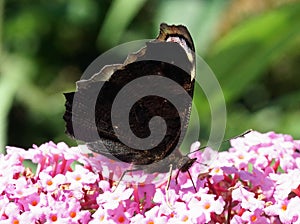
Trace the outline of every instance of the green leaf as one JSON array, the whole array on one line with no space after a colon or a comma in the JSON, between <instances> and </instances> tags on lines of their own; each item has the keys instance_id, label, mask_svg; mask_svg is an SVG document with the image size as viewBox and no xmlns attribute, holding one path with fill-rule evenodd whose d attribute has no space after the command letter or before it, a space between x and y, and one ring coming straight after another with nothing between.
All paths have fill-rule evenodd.
<instances>
[{"instance_id":1,"label":"green leaf","mask_svg":"<svg viewBox=\"0 0 300 224\"><path fill-rule=\"evenodd\" d=\"M227 102L231 102L241 95L253 81L259 78L271 63L289 47L294 40L299 37L300 31L299 27L300 15L300 3L294 3L255 17L244 22L230 32L216 43L211 52L208 58L208 63L216 74L221 84Z\"/></svg>"},{"instance_id":2,"label":"green leaf","mask_svg":"<svg viewBox=\"0 0 300 224\"><path fill-rule=\"evenodd\" d=\"M32 61L26 59L22 57L19 57L15 55L6 55L6 56L2 62L0 82L0 97L1 101L0 114L0 149L2 154L4 151L4 147L6 144L6 132L8 115L12 105L15 95L18 90L27 91L22 88L27 81L32 77L29 75L34 73L34 67Z\"/></svg>"},{"instance_id":3,"label":"green leaf","mask_svg":"<svg viewBox=\"0 0 300 224\"><path fill-rule=\"evenodd\" d=\"M106 16L97 40L98 48L102 43L106 43L107 48L115 46L117 44L128 25L136 15L147 0L132 0L128 1L124 0L114 0L109 9Z\"/></svg>"}]
</instances>

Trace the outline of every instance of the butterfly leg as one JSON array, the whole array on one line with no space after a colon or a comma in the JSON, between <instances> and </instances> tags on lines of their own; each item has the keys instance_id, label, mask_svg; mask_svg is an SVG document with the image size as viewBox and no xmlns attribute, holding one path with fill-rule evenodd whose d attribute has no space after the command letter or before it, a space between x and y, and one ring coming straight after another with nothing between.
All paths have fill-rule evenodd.
<instances>
[{"instance_id":1,"label":"butterfly leg","mask_svg":"<svg viewBox=\"0 0 300 224\"><path fill-rule=\"evenodd\" d=\"M173 210L174 210L174 209L170 203L169 200L169 191L170 183L172 176L172 172L173 168L172 164L170 164L169 175L169 177L165 188L166 196L166 202L169 208Z\"/></svg>"},{"instance_id":2,"label":"butterfly leg","mask_svg":"<svg viewBox=\"0 0 300 224\"><path fill-rule=\"evenodd\" d=\"M187 170L183 172L188 172L189 177L191 180L193 187L195 191L195 194L197 192L194 182L190 173L189 170ZM181 168L180 170L179 168L176 174L176 175L175 179L177 185L178 183L178 177L180 172L182 172Z\"/></svg>"},{"instance_id":3,"label":"butterfly leg","mask_svg":"<svg viewBox=\"0 0 300 224\"><path fill-rule=\"evenodd\" d=\"M115 192L118 187L126 174L130 172L133 172L141 170L139 169L131 169L129 170L125 170L122 174L119 180L116 185L115 189L112 191Z\"/></svg>"},{"instance_id":4,"label":"butterfly leg","mask_svg":"<svg viewBox=\"0 0 300 224\"><path fill-rule=\"evenodd\" d=\"M190 173L188 169L187 171L189 176L191 180L193 187L195 191L196 194L197 192L194 182Z\"/></svg>"}]
</instances>

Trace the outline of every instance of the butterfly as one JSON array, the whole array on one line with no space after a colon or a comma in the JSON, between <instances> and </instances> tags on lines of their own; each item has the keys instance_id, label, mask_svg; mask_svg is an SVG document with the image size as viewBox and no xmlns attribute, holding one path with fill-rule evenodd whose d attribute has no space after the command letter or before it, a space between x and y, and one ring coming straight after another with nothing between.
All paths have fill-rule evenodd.
<instances>
[{"instance_id":1,"label":"butterfly","mask_svg":"<svg viewBox=\"0 0 300 224\"><path fill-rule=\"evenodd\" d=\"M66 110L63 117L66 124L66 133L77 140L82 141L90 150L113 160L120 161L130 164L137 170L142 169L148 173L158 172L163 173L176 168L186 173L196 160L182 155L179 149L187 129L191 112L196 73L195 68L195 47L191 36L187 28L182 25L168 25L162 22L158 37L146 43L146 46L136 52L129 54L123 64L113 64L102 67L98 72L88 79L82 79L76 83L77 88L76 92L65 93L66 102L65 104Z\"/></svg>"}]
</instances>

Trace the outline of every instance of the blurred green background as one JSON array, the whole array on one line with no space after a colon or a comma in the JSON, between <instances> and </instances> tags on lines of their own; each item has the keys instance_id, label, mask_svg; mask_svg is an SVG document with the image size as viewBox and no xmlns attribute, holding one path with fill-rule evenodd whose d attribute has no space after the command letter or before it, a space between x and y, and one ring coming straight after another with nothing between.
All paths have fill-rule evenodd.
<instances>
[{"instance_id":1,"label":"blurred green background","mask_svg":"<svg viewBox=\"0 0 300 224\"><path fill-rule=\"evenodd\" d=\"M0 148L4 149L4 145L13 145L27 148L50 140L61 141L74 145L75 143L64 134L64 122L62 118L64 111L64 101L63 92L75 90L75 84L89 64L99 55L112 47L124 42L157 37L160 22L186 25L192 34L196 47L197 54L203 57L216 75L224 92L227 109L227 120L226 137L232 136L251 128L262 132L273 131L290 134L300 140L300 1L264 0L259 1L245 0L222 1L218 0L181 1L177 0L116 0L112 1L80 0L39 1L21 0L0 0L0 103ZM209 119L209 107L203 94L196 94L195 101L201 115L201 129L200 140L208 138L210 128Z\"/></svg>"}]
</instances>

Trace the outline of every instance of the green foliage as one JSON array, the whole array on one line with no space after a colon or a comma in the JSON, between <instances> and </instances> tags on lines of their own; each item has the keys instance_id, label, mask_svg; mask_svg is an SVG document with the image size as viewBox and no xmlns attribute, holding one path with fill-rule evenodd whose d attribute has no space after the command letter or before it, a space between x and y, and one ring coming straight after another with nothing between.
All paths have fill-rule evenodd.
<instances>
[{"instance_id":1,"label":"green foliage","mask_svg":"<svg viewBox=\"0 0 300 224\"><path fill-rule=\"evenodd\" d=\"M296 40L300 33L299 25L300 13L299 15L300 5L289 5L255 17L241 23L227 35L219 40L213 47L208 58L208 62L218 76L218 78L222 85L224 93L228 103L235 101L249 85L256 79L281 55L290 47L292 42Z\"/></svg>"},{"instance_id":2,"label":"green foliage","mask_svg":"<svg viewBox=\"0 0 300 224\"><path fill-rule=\"evenodd\" d=\"M126 29L134 17L145 3L145 0L131 0L129 5L128 1L120 0L115 0L112 4L108 11L103 24L100 31L97 42L100 47L102 42L106 43L107 47L114 47L120 40L122 35L126 30ZM112 24L110 21L119 21Z\"/></svg>"},{"instance_id":3,"label":"green foliage","mask_svg":"<svg viewBox=\"0 0 300 224\"><path fill-rule=\"evenodd\" d=\"M300 106L299 74L300 44L299 26L300 16L300 4L296 1L269 9L262 13L254 13L240 20L222 35L218 35L219 24L224 22L224 15L232 1L174 1L116 0L112 1L80 0L63 0L61 1L12 1L0 2L0 33L1 37L0 48L1 65L0 90L1 105L0 110L0 146L2 150L5 144L25 147L51 140L56 141L66 141L70 144L75 143L64 134L64 124L62 117L64 110L64 100L62 93L75 89L75 81L79 79L86 67L100 54L117 44L139 39L154 38L157 34L159 23L163 22L186 25L192 33L198 54L202 56L215 73L225 96L227 108L227 137L235 135L247 129L252 128L261 131L276 131L291 134L296 138L300 138L299 126ZM201 131L200 140L206 139L210 131L210 112L208 103L200 88L195 97L195 103L200 113Z\"/></svg>"},{"instance_id":4,"label":"green foliage","mask_svg":"<svg viewBox=\"0 0 300 224\"><path fill-rule=\"evenodd\" d=\"M271 73L272 67L282 63L282 60L292 60L295 56L299 58L299 55L287 55L295 49L295 42L299 49L299 42L300 32L299 27L300 13L299 15L300 6L299 2L294 4L287 5L253 17L241 22L226 35L218 40L212 47L207 57L207 62L215 73L220 83L228 106L228 129L232 136L238 133L250 128L262 131L269 131L271 130L293 134L296 137L300 137L297 119L299 115L300 98L295 96L299 95L299 86L290 85L290 82L300 83L299 74L290 75L283 73L276 77ZM279 82L275 85L268 85L274 82L273 77L282 80L282 76L291 76L284 82ZM295 104L292 108L288 108L290 104L288 102ZM288 89L281 93L281 89ZM299 66L298 63L293 66ZM297 67L293 68L297 71ZM200 102L203 100L198 98Z\"/></svg>"}]
</instances>

